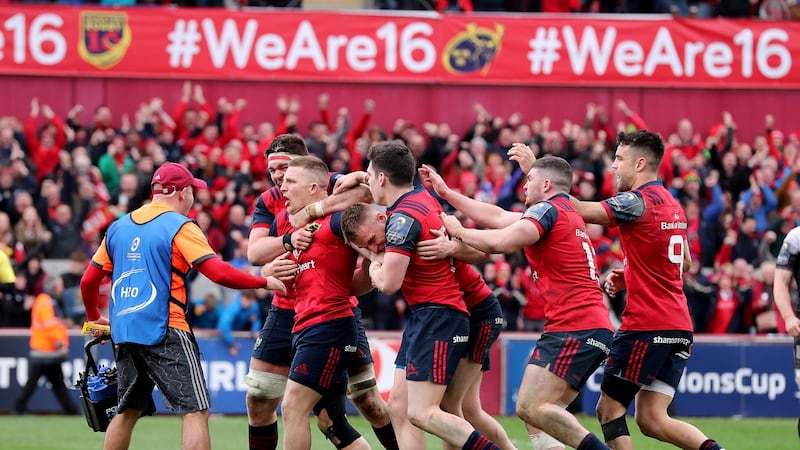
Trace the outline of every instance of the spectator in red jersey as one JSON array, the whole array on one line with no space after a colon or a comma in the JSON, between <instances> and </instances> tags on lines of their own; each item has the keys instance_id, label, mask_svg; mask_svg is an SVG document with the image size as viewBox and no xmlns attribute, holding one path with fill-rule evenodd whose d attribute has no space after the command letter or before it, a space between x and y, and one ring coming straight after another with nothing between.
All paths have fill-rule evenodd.
<instances>
[{"instance_id":1,"label":"spectator in red jersey","mask_svg":"<svg viewBox=\"0 0 800 450\"><path fill-rule=\"evenodd\" d=\"M66 142L65 125L62 120L57 117L50 106L46 104L40 106L38 98L32 98L29 116L25 123L25 137L29 156L36 168L35 172L37 181L41 181L46 176L53 173L59 164L59 152L64 149ZM37 131L36 127L40 112L47 123Z\"/></svg>"},{"instance_id":2,"label":"spectator in red jersey","mask_svg":"<svg viewBox=\"0 0 800 450\"><path fill-rule=\"evenodd\" d=\"M777 310L774 299L773 289L774 285L775 263L772 261L763 261L759 267L755 277L756 280L753 287L751 307L754 315L753 320L757 334L778 333L778 317Z\"/></svg>"},{"instance_id":3,"label":"spectator in red jersey","mask_svg":"<svg viewBox=\"0 0 800 450\"><path fill-rule=\"evenodd\" d=\"M726 334L731 332L730 328L734 318L740 311L740 301L733 283L733 276L723 268L717 279L717 292L715 305L707 326L706 331L712 334Z\"/></svg>"},{"instance_id":4,"label":"spectator in red jersey","mask_svg":"<svg viewBox=\"0 0 800 450\"><path fill-rule=\"evenodd\" d=\"M188 140L197 136L204 125L214 115L211 107L207 102L205 98L202 86L198 84L192 85L191 81L185 81L183 85L181 97L175 108L173 115L173 121L175 124L174 135L175 141L179 142L181 146ZM194 101L194 105L190 106L191 101Z\"/></svg>"}]
</instances>

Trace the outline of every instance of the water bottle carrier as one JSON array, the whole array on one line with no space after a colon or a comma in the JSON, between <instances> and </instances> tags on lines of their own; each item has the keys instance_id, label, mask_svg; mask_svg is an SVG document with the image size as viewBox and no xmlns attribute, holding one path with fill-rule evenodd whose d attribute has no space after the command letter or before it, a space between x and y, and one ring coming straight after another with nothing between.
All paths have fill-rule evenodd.
<instances>
[{"instance_id":1,"label":"water bottle carrier","mask_svg":"<svg viewBox=\"0 0 800 450\"><path fill-rule=\"evenodd\" d=\"M116 414L118 401L117 388L116 368L110 368L103 366L99 369L91 353L91 347L110 339L108 336L101 336L88 341L84 346L86 357L86 363L83 373L79 375L76 386L80 391L80 402L89 427L96 432L105 432L110 422Z\"/></svg>"}]
</instances>

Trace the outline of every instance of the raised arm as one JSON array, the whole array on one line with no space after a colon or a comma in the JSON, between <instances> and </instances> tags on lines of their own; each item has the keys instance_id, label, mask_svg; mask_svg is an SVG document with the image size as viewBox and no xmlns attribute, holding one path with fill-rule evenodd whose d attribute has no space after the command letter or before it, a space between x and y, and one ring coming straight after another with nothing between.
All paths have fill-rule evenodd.
<instances>
[{"instance_id":1,"label":"raised arm","mask_svg":"<svg viewBox=\"0 0 800 450\"><path fill-rule=\"evenodd\" d=\"M485 230L465 229L455 217L442 214L442 220L451 236L465 244L487 253L502 254L508 254L527 246L536 243L540 237L538 229L534 224L527 220L519 220L502 229Z\"/></svg>"},{"instance_id":2,"label":"raised arm","mask_svg":"<svg viewBox=\"0 0 800 450\"><path fill-rule=\"evenodd\" d=\"M496 229L505 227L519 220L522 214L518 213L513 213L505 210L495 205L481 202L454 191L448 187L440 175L430 166L425 164L418 170L423 183L426 187L432 187L440 197L447 201L454 207L480 226Z\"/></svg>"},{"instance_id":3,"label":"raised arm","mask_svg":"<svg viewBox=\"0 0 800 450\"><path fill-rule=\"evenodd\" d=\"M372 203L372 196L370 190L366 185L359 185L334 195L330 195L325 198L305 207L304 209L290 216L290 222L293 227L299 228L307 224L312 220L327 215L344 210L348 207L356 203Z\"/></svg>"},{"instance_id":4,"label":"raised arm","mask_svg":"<svg viewBox=\"0 0 800 450\"><path fill-rule=\"evenodd\" d=\"M417 245L417 252L423 260L436 260L448 258L452 258L472 264L476 264L484 261L486 257L486 253L463 243L457 240L451 239L444 233L439 230L430 230L437 238L419 242Z\"/></svg>"},{"instance_id":5,"label":"raised arm","mask_svg":"<svg viewBox=\"0 0 800 450\"><path fill-rule=\"evenodd\" d=\"M607 226L611 226L611 220L605 208L601 202L586 201L582 201L570 195L570 200L580 213L586 223L590 223L599 224Z\"/></svg>"}]
</instances>

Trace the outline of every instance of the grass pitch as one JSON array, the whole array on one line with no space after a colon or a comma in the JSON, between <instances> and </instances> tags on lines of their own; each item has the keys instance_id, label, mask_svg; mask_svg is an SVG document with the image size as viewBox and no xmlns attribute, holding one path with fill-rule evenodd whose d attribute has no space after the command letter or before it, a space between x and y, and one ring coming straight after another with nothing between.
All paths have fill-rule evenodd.
<instances>
[{"instance_id":1,"label":"grass pitch","mask_svg":"<svg viewBox=\"0 0 800 450\"><path fill-rule=\"evenodd\" d=\"M78 450L102 448L103 433L92 433L82 416L32 416L0 416L0 449L17 450ZM724 445L727 450L794 450L800 448L795 419L688 418L687 420ZM132 438L131 449L152 450L180 449L181 420L177 417L169 416L144 417L137 425ZM242 416L216 417L210 419L212 448L222 450L247 449L247 419ZM532 448L521 421L514 417L498 417L519 450ZM652 450L671 449L675 447L643 437L638 431L632 418L628 418L634 445L637 450ZM381 448L367 423L359 417L351 417L354 426L363 433L375 450ZM312 427L313 450L330 450L335 448L325 441L320 433ZM600 435L600 427L594 418L583 415L578 417L588 429ZM442 448L438 439L428 436L428 449Z\"/></svg>"}]
</instances>

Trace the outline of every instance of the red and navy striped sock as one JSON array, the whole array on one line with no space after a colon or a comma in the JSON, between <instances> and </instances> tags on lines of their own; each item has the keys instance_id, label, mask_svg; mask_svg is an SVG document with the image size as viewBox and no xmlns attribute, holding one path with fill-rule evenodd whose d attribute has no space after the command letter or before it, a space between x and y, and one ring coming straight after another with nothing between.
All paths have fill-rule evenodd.
<instances>
[{"instance_id":1,"label":"red and navy striped sock","mask_svg":"<svg viewBox=\"0 0 800 450\"><path fill-rule=\"evenodd\" d=\"M724 450L717 442L711 439L708 439L702 443L699 448L699 450Z\"/></svg>"},{"instance_id":2,"label":"red and navy striped sock","mask_svg":"<svg viewBox=\"0 0 800 450\"><path fill-rule=\"evenodd\" d=\"M388 424L380 428L372 427L377 438L386 450L398 450L399 448L394 430L390 421Z\"/></svg>"},{"instance_id":3,"label":"red and navy striped sock","mask_svg":"<svg viewBox=\"0 0 800 450\"><path fill-rule=\"evenodd\" d=\"M498 446L475 430L471 434L464 445L463 444L462 450L501 450Z\"/></svg>"},{"instance_id":4,"label":"red and navy striped sock","mask_svg":"<svg viewBox=\"0 0 800 450\"><path fill-rule=\"evenodd\" d=\"M248 429L249 450L276 450L278 443L278 426L277 421L273 423L265 426L254 426L250 425Z\"/></svg>"}]
</instances>

